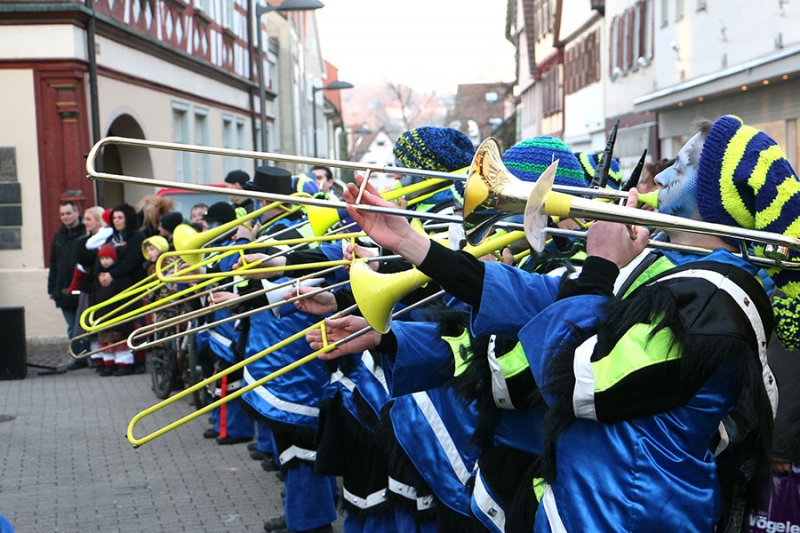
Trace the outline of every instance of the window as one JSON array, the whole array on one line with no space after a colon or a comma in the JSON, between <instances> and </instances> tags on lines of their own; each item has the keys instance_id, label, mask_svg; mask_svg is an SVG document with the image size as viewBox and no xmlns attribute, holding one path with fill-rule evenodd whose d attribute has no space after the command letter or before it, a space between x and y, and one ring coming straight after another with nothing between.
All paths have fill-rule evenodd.
<instances>
[{"instance_id":1,"label":"window","mask_svg":"<svg viewBox=\"0 0 800 533\"><path fill-rule=\"evenodd\" d=\"M705 0L697 0L697 11L705 11L707 7L707 1Z\"/></svg>"},{"instance_id":2,"label":"window","mask_svg":"<svg viewBox=\"0 0 800 533\"><path fill-rule=\"evenodd\" d=\"M210 132L207 109L196 107L194 111L194 141L196 145L206 146L210 146ZM212 183L211 162L210 154L199 154L195 154L195 165L196 169L195 182L201 184Z\"/></svg>"},{"instance_id":3,"label":"window","mask_svg":"<svg viewBox=\"0 0 800 533\"><path fill-rule=\"evenodd\" d=\"M206 13L209 13L209 1L207 0L195 0L194 5L197 8L201 10Z\"/></svg>"},{"instance_id":4,"label":"window","mask_svg":"<svg viewBox=\"0 0 800 533\"><path fill-rule=\"evenodd\" d=\"M668 16L668 6L669 0L661 0L661 27L667 27L669 19Z\"/></svg>"},{"instance_id":5,"label":"window","mask_svg":"<svg viewBox=\"0 0 800 533\"><path fill-rule=\"evenodd\" d=\"M173 102L172 106L173 118L173 141L177 143L187 144L191 144L191 138L189 122L189 108L188 104ZM174 155L175 177L176 181L189 183L192 182L192 163L191 153L175 151Z\"/></svg>"},{"instance_id":6,"label":"window","mask_svg":"<svg viewBox=\"0 0 800 533\"><path fill-rule=\"evenodd\" d=\"M235 148L242 150L246 150L248 146L246 134L245 121L243 118L236 118L236 141ZM247 169L252 165L252 160L248 158L239 158L238 168Z\"/></svg>"},{"instance_id":7,"label":"window","mask_svg":"<svg viewBox=\"0 0 800 533\"><path fill-rule=\"evenodd\" d=\"M557 65L542 76L540 80L543 86L543 116L548 116L559 112L562 108L560 72L560 66Z\"/></svg>"},{"instance_id":8,"label":"window","mask_svg":"<svg viewBox=\"0 0 800 533\"><path fill-rule=\"evenodd\" d=\"M490 91L485 93L485 101L488 103L492 103L496 102L499 98L499 94L495 91Z\"/></svg>"},{"instance_id":9,"label":"window","mask_svg":"<svg viewBox=\"0 0 800 533\"><path fill-rule=\"evenodd\" d=\"M682 19L684 15L684 0L675 0L676 10L676 17L675 15L676 21L677 21Z\"/></svg>"},{"instance_id":10,"label":"window","mask_svg":"<svg viewBox=\"0 0 800 533\"><path fill-rule=\"evenodd\" d=\"M571 94L590 84L600 80L599 30L595 30L579 41L572 47L566 51L565 66L565 88L566 94Z\"/></svg>"},{"instance_id":11,"label":"window","mask_svg":"<svg viewBox=\"0 0 800 533\"><path fill-rule=\"evenodd\" d=\"M650 64L653 54L652 9L652 0L639 0L634 5L612 19L610 31L610 60L609 64L611 80L625 75L630 71L635 71Z\"/></svg>"},{"instance_id":12,"label":"window","mask_svg":"<svg viewBox=\"0 0 800 533\"><path fill-rule=\"evenodd\" d=\"M533 22L534 26L533 31L534 39L538 40L554 30L555 18L556 2L552 0L534 0L533 5Z\"/></svg>"},{"instance_id":13,"label":"window","mask_svg":"<svg viewBox=\"0 0 800 533\"><path fill-rule=\"evenodd\" d=\"M234 29L234 0L223 0L223 7L222 11L223 21L223 26L230 29Z\"/></svg>"},{"instance_id":14,"label":"window","mask_svg":"<svg viewBox=\"0 0 800 533\"><path fill-rule=\"evenodd\" d=\"M231 149L236 148L234 124L233 117L230 115L223 115L222 120L223 148ZM233 156L225 156L223 165L225 174L235 169L239 168L238 158Z\"/></svg>"}]
</instances>

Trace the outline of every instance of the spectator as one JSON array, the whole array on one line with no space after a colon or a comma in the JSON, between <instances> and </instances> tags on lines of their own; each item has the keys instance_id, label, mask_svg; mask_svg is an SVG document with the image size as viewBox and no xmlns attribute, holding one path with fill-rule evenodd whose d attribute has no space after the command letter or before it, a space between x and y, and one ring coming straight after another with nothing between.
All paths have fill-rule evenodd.
<instances>
[{"instance_id":1,"label":"spectator","mask_svg":"<svg viewBox=\"0 0 800 533\"><path fill-rule=\"evenodd\" d=\"M121 323L101 329L98 333L99 346L107 349L100 353L104 364L98 366L98 374L103 377L128 375L133 373L134 357L127 345L115 345L120 341L126 338L132 329L128 323ZM101 278L116 266L118 259L117 248L112 242L108 242L99 248L95 269L99 273L93 286L92 292L94 300L98 302L109 300L131 285L130 274L119 276L108 284L102 284ZM105 307L97 314L101 317L122 304L122 302L118 302L110 306Z\"/></svg>"},{"instance_id":2,"label":"spectator","mask_svg":"<svg viewBox=\"0 0 800 533\"><path fill-rule=\"evenodd\" d=\"M164 215L159 222L158 231L159 235L167 239L170 244L172 243L172 236L175 229L179 224L183 223L183 217L181 213L177 211L173 211Z\"/></svg>"},{"instance_id":3,"label":"spectator","mask_svg":"<svg viewBox=\"0 0 800 533\"><path fill-rule=\"evenodd\" d=\"M138 226L144 234L144 238L159 234L158 227L161 218L168 213L174 210L174 199L153 194L143 196L136 206L135 212L137 213Z\"/></svg>"},{"instance_id":4,"label":"spectator","mask_svg":"<svg viewBox=\"0 0 800 533\"><path fill-rule=\"evenodd\" d=\"M144 258L141 253L141 247L145 238L143 232L137 228L138 224L135 210L128 204L122 204L113 209L111 218L114 232L107 241L116 247L117 262L105 272L100 272L97 263L95 267L98 273L97 280L99 285L104 288L109 287L116 279L119 283L115 287L118 292L126 289L141 279L144 272L142 265ZM144 372L144 361L136 361L134 372ZM91 304L100 303L95 297Z\"/></svg>"},{"instance_id":5,"label":"spectator","mask_svg":"<svg viewBox=\"0 0 800 533\"><path fill-rule=\"evenodd\" d=\"M86 234L80 238L77 249L77 264L74 270L73 278L70 288L71 292L79 292L79 300L73 330L74 337L85 333L80 324L80 317L82 313L89 305L91 289L95 276L94 267L97 256L97 250L108 238L114 231L106 224L103 207L95 206L85 210L83 218ZM87 358L74 359L66 369L73 370L88 366ZM89 342L83 342L72 350L76 353L81 353L91 346ZM93 350L97 348L96 344L89 349Z\"/></svg>"},{"instance_id":6,"label":"spectator","mask_svg":"<svg viewBox=\"0 0 800 533\"><path fill-rule=\"evenodd\" d=\"M224 180L225 187L234 191L241 190L251 190L250 177L248 173L242 170L233 170L227 174ZM241 208L241 212L237 211L237 216L241 216L254 210L256 202L252 199L229 194L229 199L235 208Z\"/></svg>"},{"instance_id":7,"label":"spectator","mask_svg":"<svg viewBox=\"0 0 800 533\"><path fill-rule=\"evenodd\" d=\"M339 199L333 188L334 180L331 170L327 167L318 165L313 167L310 172L316 176L316 182L321 193L323 193L327 199Z\"/></svg>"},{"instance_id":8,"label":"spectator","mask_svg":"<svg viewBox=\"0 0 800 533\"><path fill-rule=\"evenodd\" d=\"M205 227L204 220L204 216L208 208L207 204L201 203L193 205L190 211L190 223L193 224L198 223Z\"/></svg>"},{"instance_id":9,"label":"spectator","mask_svg":"<svg viewBox=\"0 0 800 533\"><path fill-rule=\"evenodd\" d=\"M78 297L70 292L69 288L72 281L74 268L77 262L77 250L80 237L84 235L86 229L80 219L80 214L76 204L70 201L61 203L59 211L62 226L54 236L51 244L48 279L48 292L50 297L61 310L67 325L67 334L69 338L73 338L73 326L78 305Z\"/></svg>"}]
</instances>

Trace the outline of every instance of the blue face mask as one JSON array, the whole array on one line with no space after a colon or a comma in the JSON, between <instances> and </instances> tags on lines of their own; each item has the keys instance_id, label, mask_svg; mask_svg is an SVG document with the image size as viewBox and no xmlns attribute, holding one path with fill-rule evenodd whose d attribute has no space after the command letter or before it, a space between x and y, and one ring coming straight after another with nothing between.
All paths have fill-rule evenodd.
<instances>
[{"instance_id":1,"label":"blue face mask","mask_svg":"<svg viewBox=\"0 0 800 533\"><path fill-rule=\"evenodd\" d=\"M660 189L658 195L658 212L666 214L699 220L700 216L697 204L697 179L700 155L702 151L704 141L698 133L686 143L677 155L675 164L658 174L654 179Z\"/></svg>"}]
</instances>

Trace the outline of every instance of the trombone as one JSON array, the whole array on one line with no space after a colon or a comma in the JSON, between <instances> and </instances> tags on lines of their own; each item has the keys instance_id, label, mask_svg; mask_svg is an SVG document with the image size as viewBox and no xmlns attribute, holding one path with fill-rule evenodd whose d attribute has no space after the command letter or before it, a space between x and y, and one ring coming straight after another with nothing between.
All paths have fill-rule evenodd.
<instances>
[{"instance_id":1,"label":"trombone","mask_svg":"<svg viewBox=\"0 0 800 533\"><path fill-rule=\"evenodd\" d=\"M368 326L334 343L328 343L325 324L326 318L265 349L222 371L135 415L129 423L126 434L128 441L136 448L186 423L207 413L217 407L242 395L303 365L372 330L372 328ZM304 337L306 333L315 329L321 329L323 346L322 348L274 372L255 381L216 401L140 438L134 437L134 429L137 423L147 416L187 396L265 356L270 354ZM402 309L392 316L396 317L416 309L443 295L444 291L438 292ZM358 306L353 305L327 318L337 318L352 313Z\"/></svg>"},{"instance_id":2,"label":"trombone","mask_svg":"<svg viewBox=\"0 0 800 533\"><path fill-rule=\"evenodd\" d=\"M178 338L212 328L231 321L240 319L262 311L273 310L281 306L321 293L337 289L349 284L349 280L336 283L319 290L283 300L284 291L275 296L268 297L270 304L207 323L175 334L169 337L163 337L153 342L135 343L139 338L150 335L184 322L205 316L219 310L236 306L251 299L283 289L294 289L306 281L326 276L346 266L341 264L337 264L324 269L280 283L270 283L265 280L261 281L270 285L263 288L224 302L219 303L162 321L144 326L132 332L127 339L128 347L133 350L139 350L148 348L154 344ZM402 258L398 255L363 258L356 258L346 263L384 261ZM204 293L203 295L220 290L215 289ZM308 268L311 264L303 265Z\"/></svg>"},{"instance_id":3,"label":"trombone","mask_svg":"<svg viewBox=\"0 0 800 533\"><path fill-rule=\"evenodd\" d=\"M368 236L363 232L356 233L335 234L312 237L303 237L294 239L257 241L245 244L231 245L219 247L180 250L162 253L157 260L156 269L166 260L176 256L197 255L204 253L214 253L213 261L238 253L243 253L248 250L263 250L264 248L285 245L296 247L310 243L327 242L338 240L362 238ZM249 274L267 273L279 271L312 268L322 266L333 266L350 264L348 260L329 261L318 263L298 265L287 265L279 267L265 267L257 268L257 265L266 260L255 262L247 264ZM227 275L236 275L238 270L222 273L212 273L184 274L180 272L170 276L158 276L163 282L183 282L193 280L205 280ZM288 250L272 255L268 259L286 254ZM191 268L190 272L205 264L201 262Z\"/></svg>"}]
</instances>

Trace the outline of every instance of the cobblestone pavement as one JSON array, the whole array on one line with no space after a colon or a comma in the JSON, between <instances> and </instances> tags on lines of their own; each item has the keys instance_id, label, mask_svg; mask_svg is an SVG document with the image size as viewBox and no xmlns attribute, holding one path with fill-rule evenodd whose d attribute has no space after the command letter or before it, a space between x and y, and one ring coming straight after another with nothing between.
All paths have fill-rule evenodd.
<instances>
[{"instance_id":1,"label":"cobblestone pavement","mask_svg":"<svg viewBox=\"0 0 800 533\"><path fill-rule=\"evenodd\" d=\"M52 374L41 368L30 367L26 379L0 381L0 419L14 418L0 423L0 513L11 521L17 533L154 532L254 532L263 531L263 520L282 513L281 486L273 473L262 471L259 461L250 460L245 444L221 446L200 436L208 426L205 415L134 450L124 435L132 416L158 402L151 391L149 374L101 378L91 369ZM146 418L135 429L138 438L190 413L194 409L188 400L180 400ZM62 367L71 359L52 365L59 352L54 348L53 360L29 350L28 362ZM341 519L335 525L334 531L342 532Z\"/></svg>"}]
</instances>

